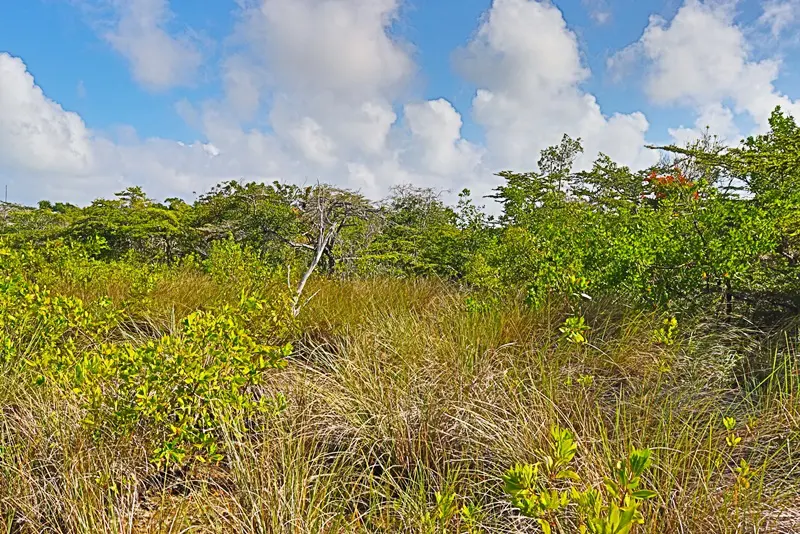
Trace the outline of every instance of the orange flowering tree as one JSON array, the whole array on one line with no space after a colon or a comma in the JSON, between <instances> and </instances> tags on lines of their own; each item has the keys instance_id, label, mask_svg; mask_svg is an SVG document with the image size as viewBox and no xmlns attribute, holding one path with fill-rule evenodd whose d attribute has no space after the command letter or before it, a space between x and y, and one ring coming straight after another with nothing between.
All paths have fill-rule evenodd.
<instances>
[{"instance_id":1,"label":"orange flowering tree","mask_svg":"<svg viewBox=\"0 0 800 534\"><path fill-rule=\"evenodd\" d=\"M601 155L589 171L572 172L571 168L581 146L567 137L560 147L546 151L550 158L561 157L559 162L548 161L539 173L501 173L506 182L496 191L504 209L495 249L484 249L482 269L492 268L505 285L527 285L535 303L548 293L569 287L569 280L577 277L588 281L590 294L625 293L645 303L672 306L681 312L714 304L724 312L769 310L800 311L800 130L792 119L777 111L772 117L772 132L746 140L739 148L727 148L706 139L688 147L655 147L672 154L671 162L637 173ZM558 176L547 176L547 169L554 169Z\"/></svg>"}]
</instances>

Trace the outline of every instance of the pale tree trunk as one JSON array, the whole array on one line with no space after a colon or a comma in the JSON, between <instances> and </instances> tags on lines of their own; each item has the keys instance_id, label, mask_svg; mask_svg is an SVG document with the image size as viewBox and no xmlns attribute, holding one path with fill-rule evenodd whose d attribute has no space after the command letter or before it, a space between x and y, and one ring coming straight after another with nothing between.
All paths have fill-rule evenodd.
<instances>
[{"instance_id":1,"label":"pale tree trunk","mask_svg":"<svg viewBox=\"0 0 800 534\"><path fill-rule=\"evenodd\" d=\"M329 245L336 235L341 225L339 222L329 223L323 198L317 196L317 207L319 218L319 232L312 259L308 267L299 282L293 299L292 308L292 312L295 317L299 315L300 310L313 296L308 298L302 305L300 301L305 287L309 279L315 270Z\"/></svg>"},{"instance_id":2,"label":"pale tree trunk","mask_svg":"<svg viewBox=\"0 0 800 534\"><path fill-rule=\"evenodd\" d=\"M294 316L298 316L302 306L300 302L305 286L319 263L331 239L336 234L333 229L326 235L320 234L320 239L318 239L317 246L312 260L307 269L299 281L293 301L292 310ZM309 298L306 303L311 299Z\"/></svg>"},{"instance_id":3,"label":"pale tree trunk","mask_svg":"<svg viewBox=\"0 0 800 534\"><path fill-rule=\"evenodd\" d=\"M358 197L352 198L348 193L317 186L317 191L309 201L307 214L315 219L311 226L316 227L316 236L315 243L289 243L296 248L301 248L312 252L311 261L299 281L294 293L292 305L292 312L294 316L299 315L301 308L310 301L314 295L301 302L305 288L311 276L318 267L323 258L328 258L331 270L335 265L336 261L331 250L341 231L346 228L352 219L366 219L373 209Z\"/></svg>"}]
</instances>

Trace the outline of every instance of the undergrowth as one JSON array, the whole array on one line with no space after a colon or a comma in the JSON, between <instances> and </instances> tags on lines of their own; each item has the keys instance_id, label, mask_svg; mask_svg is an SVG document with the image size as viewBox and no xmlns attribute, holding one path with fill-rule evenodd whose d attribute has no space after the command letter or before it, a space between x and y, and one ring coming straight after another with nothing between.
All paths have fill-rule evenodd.
<instances>
[{"instance_id":1,"label":"undergrowth","mask_svg":"<svg viewBox=\"0 0 800 534\"><path fill-rule=\"evenodd\" d=\"M207 260L146 269L124 261L100 263L74 252L47 251L48 257L5 251L0 258L0 525L4 532L422 532L426 533L565 532L796 532L800 527L798 440L800 412L796 324L767 332L729 317L690 322L609 301L551 297L533 308L521 297L487 299L447 283L421 279L315 280L308 291L315 296L295 319L284 274L249 268L253 261L223 247Z\"/></svg>"}]
</instances>

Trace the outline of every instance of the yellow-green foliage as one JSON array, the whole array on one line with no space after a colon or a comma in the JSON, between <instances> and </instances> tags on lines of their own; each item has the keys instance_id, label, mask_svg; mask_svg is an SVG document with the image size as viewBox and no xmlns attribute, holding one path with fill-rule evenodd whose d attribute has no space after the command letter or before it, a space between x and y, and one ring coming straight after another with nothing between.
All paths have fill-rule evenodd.
<instances>
[{"instance_id":1,"label":"yellow-green foliage","mask_svg":"<svg viewBox=\"0 0 800 534\"><path fill-rule=\"evenodd\" d=\"M267 414L283 408L284 400L280 397L275 399L255 396L253 388L261 384L267 371L284 366L284 358L290 354L291 346L276 347L259 344L244 328L239 315L226 308L219 313L195 312L182 321L182 331L176 336L167 335L139 346L130 343L102 345L98 349L86 352L71 363L74 370L73 389L87 409L86 424L98 431L126 434L143 425L153 430L149 434L154 444L154 459L171 463L183 463L188 453L200 460L220 461L223 456L218 444L220 418L229 417L249 419L259 414Z\"/></svg>"},{"instance_id":2,"label":"yellow-green foliage","mask_svg":"<svg viewBox=\"0 0 800 534\"><path fill-rule=\"evenodd\" d=\"M243 294L238 306L223 306L212 311L196 311L181 320L175 332L146 340L120 339L120 328L127 318L124 310L114 308L110 299L102 298L87 306L77 297L53 295L51 291L18 275L7 274L0 282L0 360L10 367L21 367L36 386L57 385L67 395L74 395L86 413L83 422L98 438L110 434L128 436L138 429L146 428L153 461L180 464L188 460L219 461L224 457L218 445L220 417L248 420L281 410L285 402L281 395L271 399L256 392L268 370L283 367L292 345L273 346L269 341L286 338L292 327L287 298L270 302ZM26 258L6 250L3 255L14 264L26 267Z\"/></svg>"},{"instance_id":3,"label":"yellow-green foliage","mask_svg":"<svg viewBox=\"0 0 800 534\"><path fill-rule=\"evenodd\" d=\"M33 367L37 366L30 358L53 366L75 351L78 344L84 345L100 341L116 327L121 315L119 311L114 309L109 299L101 299L87 307L81 300L73 297L54 295L48 290L14 275L7 275L0 280L0 328L2 332L2 361L11 365L24 361Z\"/></svg>"},{"instance_id":4,"label":"yellow-green foliage","mask_svg":"<svg viewBox=\"0 0 800 534\"><path fill-rule=\"evenodd\" d=\"M71 247L0 253L0 347L0 529L12 532L234 532L482 534L551 531L555 532L728 533L797 531L793 499L800 485L796 472L800 414L796 331L789 325L778 337L713 322L704 325L681 318L680 329L660 312L644 312L592 295L588 281L568 277L569 295L548 297L535 309L518 297L464 290L442 280L382 278L362 279L312 278L307 294L315 296L295 319L286 282L248 253L229 242L202 261L145 267L134 259L100 262Z\"/></svg>"},{"instance_id":5,"label":"yellow-green foliage","mask_svg":"<svg viewBox=\"0 0 800 534\"><path fill-rule=\"evenodd\" d=\"M641 509L643 501L658 496L655 491L641 487L641 478L651 463L651 453L649 449L633 450L627 459L617 462L600 487L585 484L579 474L570 467L576 453L577 446L571 433L565 429L553 425L551 432L550 450L540 452L541 461L534 464L517 464L503 476L505 492L510 496L512 504L524 515L536 519L545 534L549 534L555 529L569 531L568 524L575 523L579 533L604 534L628 534L637 526L645 522Z\"/></svg>"}]
</instances>

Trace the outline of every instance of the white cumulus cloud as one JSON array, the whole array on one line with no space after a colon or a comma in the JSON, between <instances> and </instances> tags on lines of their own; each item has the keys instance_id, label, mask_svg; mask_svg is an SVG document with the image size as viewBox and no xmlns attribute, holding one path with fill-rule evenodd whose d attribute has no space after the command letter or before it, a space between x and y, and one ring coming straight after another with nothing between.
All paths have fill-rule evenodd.
<instances>
[{"instance_id":1,"label":"white cumulus cloud","mask_svg":"<svg viewBox=\"0 0 800 534\"><path fill-rule=\"evenodd\" d=\"M245 11L239 33L257 51L274 75L274 80L282 86L310 92L331 91L343 98L359 98L394 89L408 80L414 69L414 65L407 51L389 36L387 30L397 12L400 0L262 0Z\"/></svg>"},{"instance_id":2,"label":"white cumulus cloud","mask_svg":"<svg viewBox=\"0 0 800 534\"><path fill-rule=\"evenodd\" d=\"M441 99L419 103L406 104L404 113L412 136L412 147L409 153L413 156L413 161L417 161L424 171L444 176L463 174L471 175L480 162L481 152L479 148L461 137L462 118L449 101Z\"/></svg>"},{"instance_id":3,"label":"white cumulus cloud","mask_svg":"<svg viewBox=\"0 0 800 534\"><path fill-rule=\"evenodd\" d=\"M776 89L774 82L778 77L782 63L776 58L756 60L751 57L752 46L747 39L745 30L735 22L735 2L703 2L699 0L686 0L670 21L654 16L637 42L620 52L608 62L610 67L629 66L638 61L644 63L647 95L656 103L684 105L696 109L700 127L710 117L716 121L721 120L722 134L729 135L733 133L730 117L734 114L746 114L756 123L758 132L768 128L768 118L775 107L779 105L788 112L800 117L800 105Z\"/></svg>"},{"instance_id":4,"label":"white cumulus cloud","mask_svg":"<svg viewBox=\"0 0 800 534\"><path fill-rule=\"evenodd\" d=\"M490 159L493 166L530 169L534 167L541 149L557 143L564 133L583 139L586 154L579 163L585 166L601 151L625 164L637 167L652 163L657 156L644 148L644 138L649 125L642 113L604 115L595 97L581 89L580 84L591 75L581 59L576 35L568 28L560 10L550 2L533 0L494 0L475 37L458 55L458 64L461 70L478 88L473 103L473 113L478 123L485 128Z\"/></svg>"},{"instance_id":5,"label":"white cumulus cloud","mask_svg":"<svg viewBox=\"0 0 800 534\"><path fill-rule=\"evenodd\" d=\"M677 144L684 145L698 139L706 132L717 136L721 142L732 145L736 143L743 137L735 122L735 117L730 108L726 107L720 103L708 105L699 109L697 118L693 127L668 128L669 134Z\"/></svg>"},{"instance_id":6,"label":"white cumulus cloud","mask_svg":"<svg viewBox=\"0 0 800 534\"><path fill-rule=\"evenodd\" d=\"M129 61L134 78L145 87L155 90L162 90L178 85L191 84L202 61L202 55L197 45L185 34L172 35L165 29L172 16L167 0L112 0L116 18L114 28L104 34L105 39L121 54Z\"/></svg>"},{"instance_id":7,"label":"white cumulus cloud","mask_svg":"<svg viewBox=\"0 0 800 534\"><path fill-rule=\"evenodd\" d=\"M46 97L22 61L5 53L0 53L0 164L9 169L28 170L32 172L83 173L92 165L91 135L81 118L75 113L66 111L58 104Z\"/></svg>"}]
</instances>

